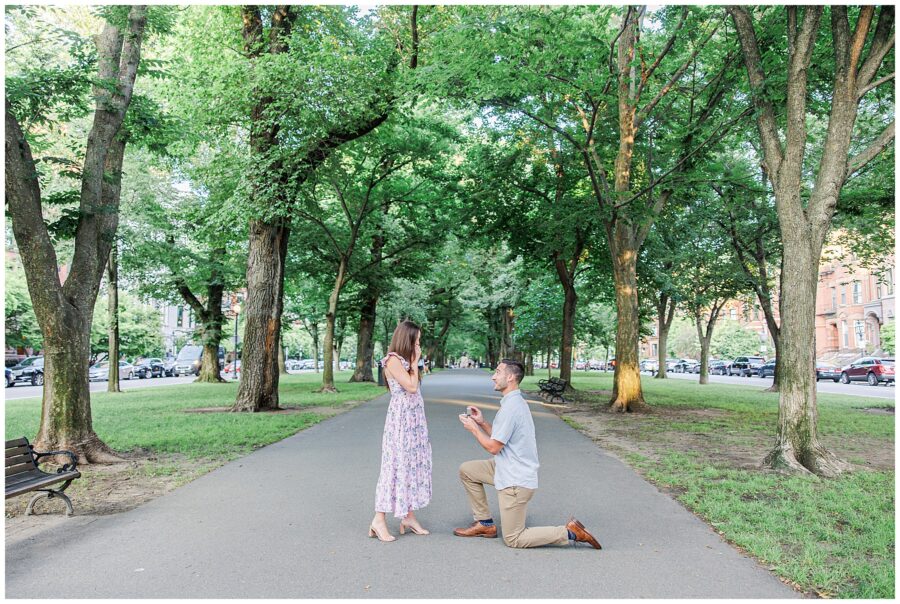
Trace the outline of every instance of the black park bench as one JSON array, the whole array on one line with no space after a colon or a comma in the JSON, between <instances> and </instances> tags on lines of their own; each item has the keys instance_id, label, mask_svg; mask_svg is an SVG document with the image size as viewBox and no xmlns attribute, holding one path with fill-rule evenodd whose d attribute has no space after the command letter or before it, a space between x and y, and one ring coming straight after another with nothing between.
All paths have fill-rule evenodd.
<instances>
[{"instance_id":1,"label":"black park bench","mask_svg":"<svg viewBox=\"0 0 900 604\"><path fill-rule=\"evenodd\" d=\"M567 402L563 396L563 393L567 386L567 381L554 377L547 380L541 380L537 383L540 389L540 396L552 403L565 403Z\"/></svg>"},{"instance_id":2,"label":"black park bench","mask_svg":"<svg viewBox=\"0 0 900 604\"><path fill-rule=\"evenodd\" d=\"M73 481L81 476L77 468L77 459L74 453L68 451L36 452L25 437L14 440L6 441L6 499L33 491L40 491L33 496L26 509L26 515L30 515L36 501L45 496L49 499L60 498L65 502L67 509L66 515L70 516L74 513L71 501L63 492ZM54 473L44 472L38 468L39 459L52 456L65 455L71 459L71 463L64 465ZM63 483L60 488L49 488L58 483Z\"/></svg>"}]
</instances>

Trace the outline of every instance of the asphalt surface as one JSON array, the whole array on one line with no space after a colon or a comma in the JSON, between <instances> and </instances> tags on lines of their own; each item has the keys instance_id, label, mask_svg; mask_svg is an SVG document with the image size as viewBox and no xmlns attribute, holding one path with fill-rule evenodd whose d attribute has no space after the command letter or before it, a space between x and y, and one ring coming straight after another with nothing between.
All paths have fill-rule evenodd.
<instances>
[{"instance_id":1,"label":"asphalt surface","mask_svg":"<svg viewBox=\"0 0 900 604\"><path fill-rule=\"evenodd\" d=\"M540 488L529 506L529 525L559 525L574 513L603 544L602 552L584 546L512 550L498 540L453 537L452 528L469 524L472 516L456 471L462 461L488 457L456 418L468 403L481 406L491 420L500 401L485 371L455 369L428 376L423 387L434 456L433 502L418 514L431 536L400 535L394 543L382 543L365 535L372 515L387 397L383 396L222 467L139 508L114 516L61 519L48 517L46 531L6 542L6 598L311 598L315 597L436 598L624 598L628 597L687 598L703 597L782 598L799 596L768 571L721 540L711 528L538 404L532 404L541 461ZM489 498L497 517L496 494L489 489ZM391 520L392 533L397 534L397 520Z\"/></svg>"}]
</instances>

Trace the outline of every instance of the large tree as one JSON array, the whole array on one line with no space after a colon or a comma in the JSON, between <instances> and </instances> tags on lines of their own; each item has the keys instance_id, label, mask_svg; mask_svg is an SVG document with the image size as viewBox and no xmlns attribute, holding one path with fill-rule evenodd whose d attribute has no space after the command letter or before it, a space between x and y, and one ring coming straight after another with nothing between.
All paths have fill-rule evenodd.
<instances>
[{"instance_id":1,"label":"large tree","mask_svg":"<svg viewBox=\"0 0 900 604\"><path fill-rule=\"evenodd\" d=\"M767 466L832 477L849 467L819 442L815 379L815 302L820 257L844 183L894 142L894 119L885 115L882 131L853 139L860 105L879 111L866 99L879 94L879 86L893 80L894 6L873 7L869 6L851 10L844 6L787 7L764 12L735 5L727 8L737 30L756 114L756 122L764 160L764 169L774 191L784 253L781 280L781 373L779 419L775 446L766 459ZM819 151L809 153L808 122L815 118L827 120L828 128ZM772 36L783 31L786 47ZM830 27L822 27L825 14L830 18ZM856 16L851 29L850 11Z\"/></svg>"},{"instance_id":2,"label":"large tree","mask_svg":"<svg viewBox=\"0 0 900 604\"><path fill-rule=\"evenodd\" d=\"M96 101L93 119L84 152L73 255L70 272L64 283L60 283L57 255L43 217L42 196L39 174L27 135L20 125L22 104L16 109L6 97L5 137L6 198L16 240L25 270L33 306L44 337L45 380L41 422L35 445L44 450L73 450L82 462L107 462L119 459L93 430L88 379L91 324L95 302L117 226L122 163L126 144L118 136L132 97L147 20L147 6L137 5L108 12L109 20L97 40L98 78L93 91Z\"/></svg>"},{"instance_id":3,"label":"large tree","mask_svg":"<svg viewBox=\"0 0 900 604\"><path fill-rule=\"evenodd\" d=\"M728 97L734 61L727 38L719 33L723 18L721 11L670 7L648 15L646 7L629 7L620 10L610 7L515 7L468 9L462 13L462 26L452 30L444 45L453 48L465 45L466 50L445 71L446 95L477 100L496 111L525 115L570 144L589 179L591 195L606 233L617 293L617 358L611 409L629 412L644 405L638 365L640 318L637 277L638 255L649 230L673 192L672 181L741 118L741 104ZM551 113L545 99L555 108Z\"/></svg>"},{"instance_id":4,"label":"large tree","mask_svg":"<svg viewBox=\"0 0 900 604\"><path fill-rule=\"evenodd\" d=\"M411 49L405 52L403 41L372 31L372 17L359 18L353 8L327 7L321 8L281 5L270 11L253 6L242 7L244 49L253 64L254 102L250 112L250 150L255 166L248 178L252 202L259 210L250 222L244 355L242 363L242 379L233 410L256 411L278 408L278 351L283 303L285 261L291 228L293 199L284 195L290 190L297 190L338 147L368 134L386 120L397 98L395 82L403 52L414 69L418 58L417 7L411 8ZM316 23L318 27L292 28L292 24L299 19ZM285 78L269 77L269 69L284 70ZM333 45L331 39L344 41ZM324 37L322 29L332 34Z\"/></svg>"}]
</instances>

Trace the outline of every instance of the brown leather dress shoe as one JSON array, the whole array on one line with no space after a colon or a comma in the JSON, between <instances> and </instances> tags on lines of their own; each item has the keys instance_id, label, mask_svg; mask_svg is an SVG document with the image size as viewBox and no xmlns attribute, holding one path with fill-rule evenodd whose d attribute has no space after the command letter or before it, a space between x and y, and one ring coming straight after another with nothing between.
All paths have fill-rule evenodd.
<instances>
[{"instance_id":1,"label":"brown leather dress shoe","mask_svg":"<svg viewBox=\"0 0 900 604\"><path fill-rule=\"evenodd\" d=\"M602 549L600 543L587 531L582 523L575 518L571 518L566 525L567 530L571 531L576 537L575 542L585 542L590 544L595 549Z\"/></svg>"},{"instance_id":2,"label":"brown leather dress shoe","mask_svg":"<svg viewBox=\"0 0 900 604\"><path fill-rule=\"evenodd\" d=\"M454 535L464 537L474 537L497 538L497 528L496 524L490 526L486 526L475 520L469 527L463 528L457 528L453 530Z\"/></svg>"}]
</instances>

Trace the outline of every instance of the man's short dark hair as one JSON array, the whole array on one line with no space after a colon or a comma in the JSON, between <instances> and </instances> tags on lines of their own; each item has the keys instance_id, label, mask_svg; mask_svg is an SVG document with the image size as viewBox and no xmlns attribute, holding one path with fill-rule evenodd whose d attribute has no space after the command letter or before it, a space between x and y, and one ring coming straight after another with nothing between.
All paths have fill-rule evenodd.
<instances>
[{"instance_id":1,"label":"man's short dark hair","mask_svg":"<svg viewBox=\"0 0 900 604\"><path fill-rule=\"evenodd\" d=\"M506 370L509 376L515 380L517 384L520 384L525 374L524 366L521 362L511 359L503 359L500 363L506 366Z\"/></svg>"}]
</instances>

